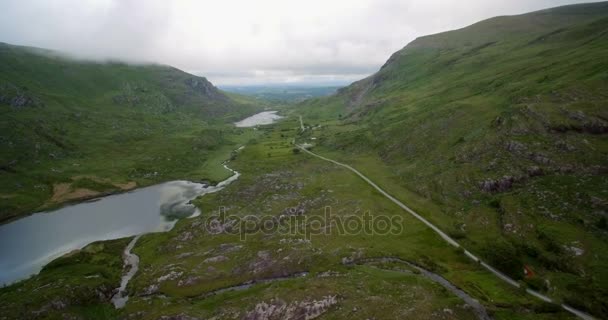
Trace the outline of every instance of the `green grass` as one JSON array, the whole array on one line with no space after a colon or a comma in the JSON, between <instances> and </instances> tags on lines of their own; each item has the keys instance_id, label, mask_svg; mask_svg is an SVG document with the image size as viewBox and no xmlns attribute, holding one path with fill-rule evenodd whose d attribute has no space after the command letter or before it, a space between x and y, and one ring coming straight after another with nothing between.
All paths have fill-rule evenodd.
<instances>
[{"instance_id":1,"label":"green grass","mask_svg":"<svg viewBox=\"0 0 608 320\"><path fill-rule=\"evenodd\" d=\"M140 269L127 288L131 297L125 309L114 311L108 301L80 300L96 288L117 287L121 268L120 252L129 239L94 244L79 253L58 259L33 278L0 290L0 307L14 317L31 317L57 296L65 297L69 307L59 310L48 308L39 316L49 318L74 315L90 318L136 317L146 319L180 315L204 318L243 317L259 304L294 305L336 295L339 303L323 311L323 318L431 319L440 316L468 319L476 317L454 295L416 272L399 272L394 265L349 265L343 261L397 256L439 274L481 302L495 319L571 319L573 315L516 290L465 257L418 220L396 206L348 170L293 150L293 141L315 143L314 152L351 165L374 180L382 188L455 237L467 248L518 279L524 264L533 268L536 277L521 280L528 286L545 290L549 296L600 317L606 316L607 258L606 231L600 227L601 212L606 211L606 179L603 173L608 145L604 136L607 79L606 2L488 20L461 30L420 38L396 54L377 74L342 90L333 97L311 100L283 111L288 117L277 124L254 129L239 129L224 125L239 111L216 114L213 108L199 112L172 84L146 83L144 90L139 83L153 71L122 65L100 67L84 65L86 72L60 83L31 84L33 106L20 109L3 108L4 124L19 133L4 139L9 160L24 151L27 159L2 169L3 208L30 208L45 202L54 183L66 182L96 190L131 181L144 185L171 179L220 181L230 174L220 164L230 156L229 166L243 175L223 191L202 196L192 202L203 212L198 218L180 220L170 232L143 235L133 250L140 258ZM234 216L279 217L291 208L300 208L308 218L323 216L327 206L335 217L360 217L366 213L402 218L404 231L396 235L340 234L333 227L328 234L311 235L310 242L302 241L304 234L264 233L258 228L249 229L243 242L239 234L212 234L203 227L208 218L222 211ZM79 90L53 87L87 82L91 70L100 71L99 85L110 87L114 76L137 78L128 85L99 90L90 82ZM259 283L248 289L204 297L216 289L307 271L307 277ZM481 191L480 182L505 176L523 177L504 190L489 192ZM148 67L158 72L173 74L174 69ZM131 106L109 102L117 95ZM299 114L310 129L300 132ZM232 99L246 104L250 98L228 95ZM41 115L40 108L51 108L60 112ZM9 87L6 94L19 95L22 89ZM585 250L579 257L571 252L570 246ZM99 92L92 101L78 95ZM48 68L49 78L57 77L58 69ZM294 221L283 224L279 232L294 226ZM90 110L76 102L90 101ZM529 174L534 166L543 173ZM49 282L57 285L35 290ZM37 99L45 102L45 107L36 106ZM22 139L27 147L14 147ZM13 188L16 181L24 190Z\"/></svg>"},{"instance_id":2,"label":"green grass","mask_svg":"<svg viewBox=\"0 0 608 320\"><path fill-rule=\"evenodd\" d=\"M607 156L608 115L606 111L608 82L607 46L608 4L600 3L566 7L517 16L493 18L463 29L419 38L392 56L379 72L342 90L335 96L307 101L294 108L294 113L303 115L306 122L321 125L320 129L310 131L299 137L299 141L316 143L315 150L321 154L353 166L371 178L386 190L450 234L457 236L464 246L496 264L499 268L517 278L522 277L523 263L533 268L538 278L529 282L550 281L549 293L600 317L608 315L605 290L581 290L585 287L603 288L607 278L605 253L608 249L605 227L601 227L603 214L606 210L608 181L604 173ZM483 181L503 179L504 175L513 177L515 182L504 190L486 192L480 187ZM566 248L571 246L585 250L578 257ZM497 256L496 243L504 249Z\"/></svg>"},{"instance_id":3,"label":"green grass","mask_svg":"<svg viewBox=\"0 0 608 320\"><path fill-rule=\"evenodd\" d=\"M114 318L117 314L112 305L108 303L113 294L113 290L120 281L122 269L122 252L130 239L115 240L93 243L79 251L71 253L55 260L43 268L40 274L29 279L0 289L0 298L2 302L3 316L13 319L22 318L33 318L37 311L40 317L51 319L56 318L61 318L63 314L71 314L89 319L93 318L102 319Z\"/></svg>"},{"instance_id":4,"label":"green grass","mask_svg":"<svg viewBox=\"0 0 608 320\"><path fill-rule=\"evenodd\" d=\"M0 221L5 220L38 210L48 209L60 204L50 200L55 183L70 182L80 175L92 176L99 181L103 180L107 186L93 185L91 181L77 180L72 189L83 187L97 191L117 189L114 185L135 182L141 186L174 179L223 180L228 173L218 165L218 157L226 157L247 132L232 127L231 122L262 109L261 103L233 94L228 96L215 88L204 78L191 75L171 67L156 65L130 65L118 63L100 63L70 60L51 52L42 52L37 49L0 44L0 146L3 151L0 157ZM27 102L18 104L19 99Z\"/></svg>"},{"instance_id":5,"label":"green grass","mask_svg":"<svg viewBox=\"0 0 608 320\"><path fill-rule=\"evenodd\" d=\"M146 319L154 319L164 315L183 314L200 317L225 317L236 314L243 316L254 309L256 304L280 300L286 304L323 299L330 294L338 296L338 304L324 312L324 318L341 319L348 317L405 318L429 318L452 310L456 317L465 319L476 318L470 309L463 308L462 301L435 283L415 272L405 273L393 270L395 266L350 266L342 264L344 258L400 257L440 274L481 302L496 319L525 318L532 314L537 318L569 317L562 311L544 312L541 303L510 287L465 258L424 225L376 192L352 172L304 154L293 154L291 141L299 134L298 118L290 117L277 124L251 131L241 136L244 146L228 165L242 173L241 178L220 192L202 196L193 202L203 211L198 218L181 220L171 232L150 234L141 237L133 250L140 258L140 269L129 285L130 300L125 309L118 311L119 318L137 314ZM325 206L331 206L333 216L359 216L369 210L373 215L400 216L403 220L403 232L396 235L376 235L361 233L343 235L334 230L328 234L312 235L310 242L301 242L305 233L291 235L278 232L266 234L250 230L243 242L238 234L209 234L203 224L222 207L226 208L226 214L240 216L277 217L287 209L296 206L303 207L307 217L323 216ZM304 271L311 272L307 277L258 284L246 290L225 292L211 297L203 297L211 291L256 280L288 275ZM83 305L79 311L69 309L63 313L85 312L103 318L108 310L94 305ZM10 291L4 293L14 301L23 299L22 292ZM49 270L63 270L55 267L50 267L24 284L47 276ZM66 261L62 268L81 268ZM61 260L50 265L62 266ZM157 289L149 291L152 285L158 285ZM320 277L329 271L330 276Z\"/></svg>"}]
</instances>

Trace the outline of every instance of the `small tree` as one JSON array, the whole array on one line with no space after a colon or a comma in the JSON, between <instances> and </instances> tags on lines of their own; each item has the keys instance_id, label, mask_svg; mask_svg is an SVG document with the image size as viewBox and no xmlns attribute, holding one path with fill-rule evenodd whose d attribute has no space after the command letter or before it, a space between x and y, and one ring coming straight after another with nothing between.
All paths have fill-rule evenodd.
<instances>
[{"instance_id":1,"label":"small tree","mask_svg":"<svg viewBox=\"0 0 608 320\"><path fill-rule=\"evenodd\" d=\"M298 154L302 151L298 148L293 148L292 151L294 154Z\"/></svg>"}]
</instances>

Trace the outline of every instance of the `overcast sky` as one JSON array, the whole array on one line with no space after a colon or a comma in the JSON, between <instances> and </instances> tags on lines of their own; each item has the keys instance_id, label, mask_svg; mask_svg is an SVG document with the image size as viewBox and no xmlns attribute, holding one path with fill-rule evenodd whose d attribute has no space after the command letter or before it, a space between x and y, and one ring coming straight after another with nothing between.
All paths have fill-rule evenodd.
<instances>
[{"instance_id":1,"label":"overcast sky","mask_svg":"<svg viewBox=\"0 0 608 320\"><path fill-rule=\"evenodd\" d=\"M292 0L193 0L189 1L137 0L0 0L0 42L34 46L60 50L83 57L100 59L111 58L137 62L155 62L172 65L189 72L205 76L216 84L313 83L349 82L373 73L395 52L419 36L462 27L492 16L515 14L566 4L588 2L573 0Z\"/></svg>"}]
</instances>

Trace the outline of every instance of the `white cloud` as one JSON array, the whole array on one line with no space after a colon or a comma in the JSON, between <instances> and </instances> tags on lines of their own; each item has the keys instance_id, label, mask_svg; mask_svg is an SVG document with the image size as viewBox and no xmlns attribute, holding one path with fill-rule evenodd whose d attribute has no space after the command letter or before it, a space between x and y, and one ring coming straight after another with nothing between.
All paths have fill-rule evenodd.
<instances>
[{"instance_id":1,"label":"white cloud","mask_svg":"<svg viewBox=\"0 0 608 320\"><path fill-rule=\"evenodd\" d=\"M55 49L90 58L116 58L130 61L155 62L173 65L184 70L208 76L215 83L226 84L233 83L343 81L351 81L376 71L391 54L418 36L462 27L492 16L520 13L570 3L585 2L577 0L471 0L467 1L413 0L312 0L303 1L283 0L225 0L221 1L187 0L165 1L157 0L1 0L0 41Z\"/></svg>"}]
</instances>

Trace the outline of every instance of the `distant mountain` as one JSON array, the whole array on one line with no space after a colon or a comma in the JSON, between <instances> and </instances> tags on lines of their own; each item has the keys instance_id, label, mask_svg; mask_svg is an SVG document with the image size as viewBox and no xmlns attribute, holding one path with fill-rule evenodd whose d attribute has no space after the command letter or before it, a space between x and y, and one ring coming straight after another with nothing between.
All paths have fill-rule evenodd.
<instances>
[{"instance_id":1,"label":"distant mountain","mask_svg":"<svg viewBox=\"0 0 608 320\"><path fill-rule=\"evenodd\" d=\"M158 65L134 65L118 62L97 62L72 59L63 54L43 49L18 46L0 43L0 102L13 108L47 105L51 107L81 100L93 102L92 107L97 104L107 104L146 108L150 109L155 108L157 112L188 111L208 119L242 113L246 108L232 101L205 78L192 75L170 66ZM66 99L60 101L59 96Z\"/></svg>"},{"instance_id":2,"label":"distant mountain","mask_svg":"<svg viewBox=\"0 0 608 320\"><path fill-rule=\"evenodd\" d=\"M371 156L377 158L396 175L393 181L441 208L441 225L495 265L512 276L522 278L524 263L532 266L540 278L529 280L531 285L566 299L568 303L602 317L608 317L608 262L608 243L606 222L608 206L608 2L560 7L527 14L492 18L462 29L419 38L394 54L377 73L340 90L332 97L309 100L300 104L298 110L311 123L321 123L326 119L341 120L334 131L329 126L317 140L320 150L341 150L351 162Z\"/></svg>"},{"instance_id":3,"label":"distant mountain","mask_svg":"<svg viewBox=\"0 0 608 320\"><path fill-rule=\"evenodd\" d=\"M253 86L223 86L222 88L227 91L250 96L260 100L278 103L289 103L300 102L311 98L327 96L335 93L341 86L317 86L295 85L266 85L257 85Z\"/></svg>"},{"instance_id":4,"label":"distant mountain","mask_svg":"<svg viewBox=\"0 0 608 320\"><path fill-rule=\"evenodd\" d=\"M195 76L169 66L157 65L133 65L117 62L102 63L68 58L63 54L43 49L18 46L0 43L0 200L0 220L36 209L45 208L61 201L53 201L58 183L73 181L73 177L85 174L98 174L103 177L113 176L115 181L134 180L144 184L179 176L178 172L200 164L205 159L204 150L221 144L224 138L221 126L251 114L262 108L246 98L225 94L203 77ZM112 183L104 187L97 185L100 190L112 189Z\"/></svg>"}]
</instances>

